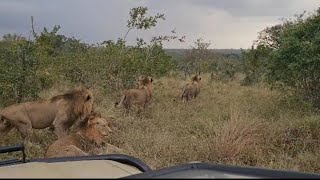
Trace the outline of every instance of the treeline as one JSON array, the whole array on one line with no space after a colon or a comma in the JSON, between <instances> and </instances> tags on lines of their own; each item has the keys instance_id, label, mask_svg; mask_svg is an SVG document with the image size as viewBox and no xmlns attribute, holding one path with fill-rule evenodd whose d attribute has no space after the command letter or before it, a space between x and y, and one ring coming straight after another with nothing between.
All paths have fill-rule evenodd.
<instances>
[{"instance_id":1,"label":"treeline","mask_svg":"<svg viewBox=\"0 0 320 180\"><path fill-rule=\"evenodd\" d=\"M272 88L280 88L295 95L296 97L300 97L310 103L316 108L320 108L320 8L307 16L305 13L300 14L291 19L284 19L281 23L274 26L265 28L264 30L260 32L258 37L251 49L247 51L243 51L243 70L247 76L243 85L249 85L262 82L268 83Z\"/></svg>"},{"instance_id":2,"label":"treeline","mask_svg":"<svg viewBox=\"0 0 320 180\"><path fill-rule=\"evenodd\" d=\"M125 88L132 87L136 77L143 74L147 74L155 78L161 77L171 72L181 71L185 72L185 78L190 77L192 74L210 72L218 70L229 71L226 67L234 57L229 58L216 52L212 52L209 48L212 42L207 42L201 38L197 39L194 43L194 47L190 48L180 61L175 58L163 48L163 42L177 41L181 43L185 42L185 36L178 36L174 29L166 35L154 36L150 41L146 41L142 38L136 38L136 44L129 46L126 40L127 37L133 29L140 30L144 30L155 28L158 23L165 20L164 14L148 15L148 7L137 7L131 9L129 13L129 18L127 22L127 32L116 41L108 40L95 44L90 44L83 42L79 39L67 37L58 32L62 28L58 25L53 26L52 29L44 27L41 32L35 32L33 22L33 16L31 19L30 37L26 37L16 34L6 34L0 41L0 106L24 101L37 99L40 92L53 86L55 82L63 82L67 81L87 87L92 87L96 85L103 87L106 93Z\"/></svg>"},{"instance_id":3,"label":"treeline","mask_svg":"<svg viewBox=\"0 0 320 180\"><path fill-rule=\"evenodd\" d=\"M171 31L169 35L155 36L148 42L141 38L137 38L137 44L129 47L126 43L126 38L132 29L144 30L154 28L159 21L165 20L164 14L157 14L153 16L148 15L148 8L144 7L137 7L130 10L130 17L127 24L128 31L124 36L116 41L109 40L96 44L88 44L74 38L70 38L63 35L59 34L60 26L54 26L51 30L45 27L42 32L38 33L34 31L33 24L33 16L31 19L31 31L32 36L29 38L14 34L10 34L4 35L0 42L0 105L4 105L38 98L39 92L52 86L56 82L67 81L89 87L99 84L107 91L112 91L116 89L132 86L136 77L142 74L147 74L156 78L165 75L175 67L172 57L167 55L164 50L162 45L164 41L168 42L173 40L177 40L183 42L185 37L178 37L175 31Z\"/></svg>"},{"instance_id":4,"label":"treeline","mask_svg":"<svg viewBox=\"0 0 320 180\"><path fill-rule=\"evenodd\" d=\"M41 91L52 87L55 82L68 81L88 87L99 85L107 92L132 87L136 77L142 74L147 74L156 78L164 76L173 71L183 71L185 79L193 74L211 73L211 78L226 81L232 80L237 72L244 73L246 77L241 85L253 85L259 83L268 83L273 88L280 88L311 103L316 108L320 107L320 17L320 9L306 17L305 13L296 16L292 19L284 19L281 23L274 26L265 28L259 35L251 49L242 50L241 55L232 53L229 57L211 50L211 42L200 38L194 41L194 46L187 50L182 54L166 51L163 47L163 42L177 41L184 43L186 36L179 37L174 29L166 35L154 36L151 41L146 41L142 38L136 38L136 45L128 46L125 39L133 29L144 30L156 27L157 23L165 20L164 14L148 15L148 7L138 7L130 9L126 34L116 41L108 40L95 44L85 43L78 39L69 37L59 34L60 26L56 25L52 29L44 28L42 32L35 32L33 26L33 18L31 18L31 37L25 37L15 34L6 34L0 41L0 106L22 101L36 99Z\"/></svg>"}]
</instances>

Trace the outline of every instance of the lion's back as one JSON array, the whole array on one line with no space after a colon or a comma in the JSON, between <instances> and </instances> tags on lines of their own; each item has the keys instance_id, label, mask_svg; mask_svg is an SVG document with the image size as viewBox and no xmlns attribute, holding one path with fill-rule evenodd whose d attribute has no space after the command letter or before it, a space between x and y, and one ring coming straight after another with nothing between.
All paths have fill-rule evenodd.
<instances>
[{"instance_id":1,"label":"lion's back","mask_svg":"<svg viewBox=\"0 0 320 180\"><path fill-rule=\"evenodd\" d=\"M59 139L55 141L50 145L49 146L46 151L46 157L61 157L70 153L72 153L68 147L73 146L77 147L80 142L77 142L77 139L73 136L75 135L71 134L66 137L61 139Z\"/></svg>"},{"instance_id":2,"label":"lion's back","mask_svg":"<svg viewBox=\"0 0 320 180\"><path fill-rule=\"evenodd\" d=\"M84 152L75 146L74 145L70 145L68 146L60 147L59 150L49 151L48 150L45 156L46 158L61 157L66 157L75 156L86 155L88 154Z\"/></svg>"},{"instance_id":3,"label":"lion's back","mask_svg":"<svg viewBox=\"0 0 320 180\"><path fill-rule=\"evenodd\" d=\"M144 89L131 89L127 91L126 90L126 94L127 98L138 100L140 100L145 99L147 95Z\"/></svg>"},{"instance_id":4,"label":"lion's back","mask_svg":"<svg viewBox=\"0 0 320 180\"><path fill-rule=\"evenodd\" d=\"M30 119L34 128L44 128L50 126L54 120L57 115L58 110L58 106L54 103L52 103L49 101L41 101L37 102L27 102L25 105L26 110L27 112L26 114L31 117Z\"/></svg>"}]
</instances>

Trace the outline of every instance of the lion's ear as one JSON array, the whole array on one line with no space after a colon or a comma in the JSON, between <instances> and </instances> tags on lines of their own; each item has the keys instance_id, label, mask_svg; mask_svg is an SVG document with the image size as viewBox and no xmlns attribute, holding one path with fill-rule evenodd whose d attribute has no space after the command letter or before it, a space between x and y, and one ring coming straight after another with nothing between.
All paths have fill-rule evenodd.
<instances>
[{"instance_id":1,"label":"lion's ear","mask_svg":"<svg viewBox=\"0 0 320 180\"><path fill-rule=\"evenodd\" d=\"M96 116L92 115L88 118L87 124L90 126L94 124L96 123L92 121L96 118L94 117Z\"/></svg>"},{"instance_id":2,"label":"lion's ear","mask_svg":"<svg viewBox=\"0 0 320 180\"><path fill-rule=\"evenodd\" d=\"M96 113L95 117L102 118L102 117L100 113Z\"/></svg>"},{"instance_id":3,"label":"lion's ear","mask_svg":"<svg viewBox=\"0 0 320 180\"><path fill-rule=\"evenodd\" d=\"M92 100L90 99L92 98L91 95L87 95L86 97L86 101Z\"/></svg>"},{"instance_id":4,"label":"lion's ear","mask_svg":"<svg viewBox=\"0 0 320 180\"><path fill-rule=\"evenodd\" d=\"M79 126L80 128L88 126L86 125L89 124L90 116L87 116L86 118L79 122Z\"/></svg>"},{"instance_id":5,"label":"lion's ear","mask_svg":"<svg viewBox=\"0 0 320 180\"><path fill-rule=\"evenodd\" d=\"M101 117L101 114L97 112L94 111L93 110L89 116L89 120L94 119L96 117Z\"/></svg>"}]
</instances>

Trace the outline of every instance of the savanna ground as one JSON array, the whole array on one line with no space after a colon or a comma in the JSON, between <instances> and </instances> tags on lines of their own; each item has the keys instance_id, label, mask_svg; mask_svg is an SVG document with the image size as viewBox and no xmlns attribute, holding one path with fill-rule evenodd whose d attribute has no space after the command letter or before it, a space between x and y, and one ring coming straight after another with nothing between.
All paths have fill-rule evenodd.
<instances>
[{"instance_id":1,"label":"savanna ground","mask_svg":"<svg viewBox=\"0 0 320 180\"><path fill-rule=\"evenodd\" d=\"M122 149L124 153L140 159L155 169L196 161L246 166L266 167L276 169L298 170L304 172L320 172L320 155L319 151L320 145L320 116L310 111L308 105L274 90L272 91L262 85L248 86L241 86L238 79L227 82L216 81L210 82L208 74L202 74L202 88L198 98L188 103L182 103L178 97L184 84L190 80L184 79L177 73L159 79L155 79L153 95L151 105L140 116L133 112L126 116L123 110L114 108L114 102L120 98L120 93L105 94L102 86L96 86L92 88L96 98L97 110L107 117L114 117L118 127L111 135L107 141L112 144ZM27 158L40 158L44 156L45 150L55 137L53 133L47 130L35 130L40 140L39 144L27 148ZM60 82L51 89L42 92L40 98L47 98L70 89L73 85ZM21 139L17 131L13 130L1 141L1 146L19 144ZM17 153L5 157L1 155L1 159L19 156Z\"/></svg>"}]
</instances>

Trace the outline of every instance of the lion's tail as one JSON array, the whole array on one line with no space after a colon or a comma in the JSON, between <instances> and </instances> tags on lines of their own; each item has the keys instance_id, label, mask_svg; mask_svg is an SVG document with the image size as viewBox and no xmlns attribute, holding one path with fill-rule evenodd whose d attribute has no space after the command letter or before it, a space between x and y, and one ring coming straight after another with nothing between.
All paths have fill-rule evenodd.
<instances>
[{"instance_id":1,"label":"lion's tail","mask_svg":"<svg viewBox=\"0 0 320 180\"><path fill-rule=\"evenodd\" d=\"M124 94L121 98L120 102L118 101L119 102L115 102L114 108L115 106L116 108L121 106L121 104L122 106L126 98L126 94L124 92Z\"/></svg>"}]
</instances>

